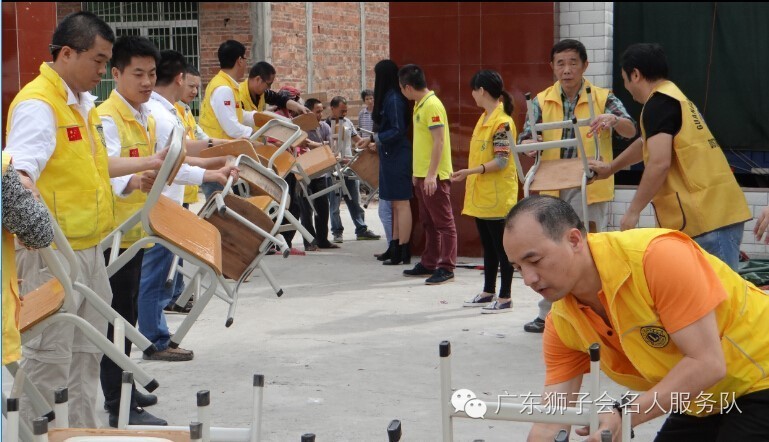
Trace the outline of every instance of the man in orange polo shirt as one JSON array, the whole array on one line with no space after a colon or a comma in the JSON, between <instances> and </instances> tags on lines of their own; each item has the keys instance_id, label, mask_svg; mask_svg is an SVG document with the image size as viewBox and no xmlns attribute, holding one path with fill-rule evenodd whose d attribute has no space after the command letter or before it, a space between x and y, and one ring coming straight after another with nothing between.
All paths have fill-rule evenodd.
<instances>
[{"instance_id":1,"label":"man in orange polo shirt","mask_svg":"<svg viewBox=\"0 0 769 442\"><path fill-rule=\"evenodd\" d=\"M550 196L533 196L520 201L507 216L504 245L507 256L529 286L553 304L545 329L543 347L546 369L544 398L565 394L573 401L580 389L583 374L589 371L588 347L596 342L601 344L601 369L614 381L630 389L643 392L629 404L599 415L599 429L587 440L599 442L601 430L611 430L618 441L622 419L631 419L633 427L671 411L655 441L769 441L769 382L765 367L769 367L768 322L764 319L769 312L769 297L681 232L663 229L634 229L623 232L589 234L570 204ZM569 430L568 425L534 424L528 441L551 441L561 428ZM705 397L712 401L710 408L701 406ZM587 436L587 428L576 432ZM688 407L682 402L680 398L688 398Z\"/></svg>"}]
</instances>

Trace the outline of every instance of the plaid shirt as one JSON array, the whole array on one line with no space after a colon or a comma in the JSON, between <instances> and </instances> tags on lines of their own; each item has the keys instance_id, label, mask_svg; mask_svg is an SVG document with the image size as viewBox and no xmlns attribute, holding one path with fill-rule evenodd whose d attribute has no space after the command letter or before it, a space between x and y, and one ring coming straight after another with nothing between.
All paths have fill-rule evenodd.
<instances>
[{"instance_id":1,"label":"plaid shirt","mask_svg":"<svg viewBox=\"0 0 769 442\"><path fill-rule=\"evenodd\" d=\"M611 92L609 92L605 107L605 112L612 114L620 118L624 118L628 119L635 124L635 120L630 116L621 101ZM580 97L579 93L573 100L570 101L562 89L561 94L564 112L564 120L570 120L574 118L574 112L576 105ZM536 96L532 101L532 106L535 119L537 123L542 123L542 111ZM527 118L523 129L518 138L518 142L532 138L529 121ZM561 152L561 158L573 158L577 156L576 148L564 148ZM573 138L573 128L563 129L562 139Z\"/></svg>"}]
</instances>

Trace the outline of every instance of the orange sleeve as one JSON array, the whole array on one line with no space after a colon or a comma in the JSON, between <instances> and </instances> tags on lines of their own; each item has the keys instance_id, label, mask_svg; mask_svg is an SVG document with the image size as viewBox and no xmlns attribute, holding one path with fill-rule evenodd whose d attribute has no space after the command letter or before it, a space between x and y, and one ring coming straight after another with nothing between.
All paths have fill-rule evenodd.
<instances>
[{"instance_id":1,"label":"orange sleeve","mask_svg":"<svg viewBox=\"0 0 769 442\"><path fill-rule=\"evenodd\" d=\"M569 380L579 375L589 372L590 363L588 354L567 347L561 340L556 331L550 314L548 314L545 320L545 327L543 339L543 352L546 368L545 385L551 385L561 383Z\"/></svg>"},{"instance_id":2,"label":"orange sleeve","mask_svg":"<svg viewBox=\"0 0 769 442\"><path fill-rule=\"evenodd\" d=\"M674 333L702 318L727 298L727 294L719 278L703 254L692 241L669 234L658 237L651 242L644 255L643 266L651 296L661 321L668 333Z\"/></svg>"}]
</instances>

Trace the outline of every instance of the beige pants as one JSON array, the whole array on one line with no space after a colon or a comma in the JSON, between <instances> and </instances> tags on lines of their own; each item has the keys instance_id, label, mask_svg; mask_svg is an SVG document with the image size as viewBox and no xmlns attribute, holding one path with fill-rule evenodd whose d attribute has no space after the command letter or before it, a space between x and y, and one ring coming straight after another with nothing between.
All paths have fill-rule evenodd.
<instances>
[{"instance_id":1,"label":"beige pants","mask_svg":"<svg viewBox=\"0 0 769 442\"><path fill-rule=\"evenodd\" d=\"M71 427L99 428L99 421L96 404L99 384L99 363L103 353L72 325L57 323L46 328L43 333L26 343L22 350L23 359L21 367L27 374L27 380L35 385L52 406L54 389L67 386L69 390L69 422ZM113 298L101 248L97 246L75 252L79 265L78 281L89 287L109 304ZM26 250L19 250L16 257L19 276L22 280L20 291L25 294L53 278L38 252ZM73 302L76 314L84 319L106 336L107 320L94 309L79 293L75 292ZM36 417L29 401L22 400L21 416L24 420ZM64 263L64 258L57 252L59 259Z\"/></svg>"}]
</instances>

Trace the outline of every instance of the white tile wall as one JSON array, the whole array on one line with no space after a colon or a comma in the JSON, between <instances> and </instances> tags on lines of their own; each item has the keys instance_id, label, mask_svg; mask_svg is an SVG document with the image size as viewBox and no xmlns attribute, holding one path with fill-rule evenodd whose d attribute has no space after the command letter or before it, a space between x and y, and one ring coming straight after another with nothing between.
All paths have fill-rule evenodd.
<instances>
[{"instance_id":1,"label":"white tile wall","mask_svg":"<svg viewBox=\"0 0 769 442\"><path fill-rule=\"evenodd\" d=\"M609 208L609 226L608 230L613 231L619 229L620 222L635 193L635 188L628 186L618 186L615 190L615 198ZM757 243L752 232L756 220L751 220L745 223L741 249L752 258L769 258L769 246L761 243ZM748 204L754 216L758 216L761 212L769 203L769 189L743 189ZM640 227L654 227L656 223L652 206L648 205L642 212L639 221Z\"/></svg>"},{"instance_id":2,"label":"white tile wall","mask_svg":"<svg viewBox=\"0 0 769 442\"><path fill-rule=\"evenodd\" d=\"M602 87L611 87L612 79L612 67L613 55L611 51L613 43L613 2L559 2L559 39L572 38L580 40L588 50L588 59L590 63L586 76L593 83Z\"/></svg>"}]
</instances>

